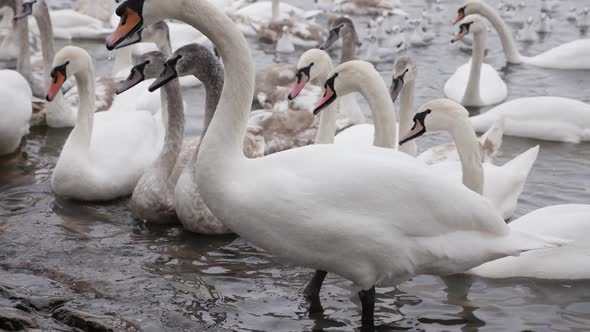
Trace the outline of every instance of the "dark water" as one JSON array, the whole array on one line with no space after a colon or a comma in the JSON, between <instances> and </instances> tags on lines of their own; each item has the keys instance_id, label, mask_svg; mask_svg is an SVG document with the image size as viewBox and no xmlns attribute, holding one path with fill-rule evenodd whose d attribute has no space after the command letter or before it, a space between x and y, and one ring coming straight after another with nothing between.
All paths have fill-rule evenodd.
<instances>
[{"instance_id":1,"label":"dark water","mask_svg":"<svg viewBox=\"0 0 590 332\"><path fill-rule=\"evenodd\" d=\"M69 130L33 130L20 154L0 160L0 307L35 307L32 313L43 331L75 331L72 327L50 317L59 304L97 315L101 321L109 321L115 330L174 331L224 330L251 331L353 331L360 319L359 301L348 290L349 283L333 275L329 276L321 295L324 314L308 317L308 304L300 294L312 271L287 265L236 237L203 237L188 233L179 228L148 227L131 215L128 200L98 205L85 205L59 200L50 192L49 179ZM445 279L428 276L420 276L395 288L379 288L376 319L380 331L590 331L590 282L543 281L528 279L497 281L461 276ZM589 202L590 145L555 143L505 137L499 165L536 144L541 145L541 152L520 201L517 214L522 215L535 209L553 204ZM504 66L498 38L491 32L488 39L489 55L485 61L502 70L512 98L542 95L564 96L590 102L588 72L547 70L523 65ZM443 83L469 57L448 44L454 28L447 24L436 26L438 36L432 46L411 49L419 64L417 103L441 96ZM584 37L582 32L565 20L565 11L572 5L587 5L586 0L562 1L560 13L554 15L555 30L538 43L521 47L525 54L535 54L567 41ZM201 130L203 89L187 89L189 135L197 135ZM99 75L110 72L110 60L103 44L83 44L96 59ZM253 43L255 58L259 67L272 63L275 57L272 52ZM447 140L444 135L431 135L418 142L422 148ZM457 2L446 1L443 21L451 22ZM407 10L416 16L424 5L424 1L405 1ZM537 17L540 1L529 1L526 13ZM391 76L391 63L378 66L388 82ZM363 31L367 18L358 18L357 23ZM299 52L286 60L296 63ZM312 1L306 0L304 4L311 8Z\"/></svg>"}]
</instances>

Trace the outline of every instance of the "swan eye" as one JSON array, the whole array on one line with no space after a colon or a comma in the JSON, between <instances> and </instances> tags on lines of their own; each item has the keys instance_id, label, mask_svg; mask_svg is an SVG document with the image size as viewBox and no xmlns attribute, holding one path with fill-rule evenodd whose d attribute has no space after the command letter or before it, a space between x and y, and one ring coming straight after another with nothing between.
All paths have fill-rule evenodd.
<instances>
[{"instance_id":1,"label":"swan eye","mask_svg":"<svg viewBox=\"0 0 590 332\"><path fill-rule=\"evenodd\" d=\"M300 83L303 78L303 75L306 75L309 79L312 66L313 68L314 63L311 63L311 64L299 70L296 75L299 84Z\"/></svg>"},{"instance_id":2,"label":"swan eye","mask_svg":"<svg viewBox=\"0 0 590 332\"><path fill-rule=\"evenodd\" d=\"M58 78L57 74L59 73L63 75L65 77L67 77L66 72L67 66L71 62L67 61L62 65L54 67L50 74L50 76L54 79L54 83L56 82Z\"/></svg>"}]
</instances>

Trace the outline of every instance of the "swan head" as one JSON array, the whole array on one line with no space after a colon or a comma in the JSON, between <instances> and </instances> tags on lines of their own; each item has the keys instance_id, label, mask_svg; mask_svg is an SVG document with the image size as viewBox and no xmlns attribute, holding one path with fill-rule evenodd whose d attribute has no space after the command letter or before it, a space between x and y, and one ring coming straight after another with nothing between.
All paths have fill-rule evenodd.
<instances>
[{"instance_id":1,"label":"swan head","mask_svg":"<svg viewBox=\"0 0 590 332\"><path fill-rule=\"evenodd\" d=\"M145 27L162 20L155 19L155 17L151 17L147 14L156 12L159 8L152 8L157 6L158 1L150 0L125 0L117 8L115 14L121 18L119 24L107 41L107 49L111 50L129 45L135 43L140 42L142 38L140 31Z\"/></svg>"},{"instance_id":2,"label":"swan head","mask_svg":"<svg viewBox=\"0 0 590 332\"><path fill-rule=\"evenodd\" d=\"M485 33L487 29L486 25L482 17L476 14L472 14L474 15L469 15L464 18L463 23L459 27L459 31L457 35L451 40L451 43L454 43L464 38L468 33L477 34Z\"/></svg>"},{"instance_id":3,"label":"swan head","mask_svg":"<svg viewBox=\"0 0 590 332\"><path fill-rule=\"evenodd\" d=\"M92 71L92 60L89 54L84 49L73 46L66 46L57 52L54 58L53 64L53 68L50 74L51 76L51 80L46 98L47 101L51 102L59 92L62 86L68 78L84 71Z\"/></svg>"},{"instance_id":4,"label":"swan head","mask_svg":"<svg viewBox=\"0 0 590 332\"><path fill-rule=\"evenodd\" d=\"M327 76L333 70L333 64L331 58L325 51L318 49L312 49L305 52L300 58L297 65L296 81L288 96L289 100L292 100L297 97L307 84L312 81L321 76Z\"/></svg>"},{"instance_id":5,"label":"swan head","mask_svg":"<svg viewBox=\"0 0 590 332\"><path fill-rule=\"evenodd\" d=\"M134 58L134 63L136 64L131 70L129 75L125 81L117 88L116 93L118 95L134 87L145 80L155 78L159 76L166 61L165 55L159 51L152 51Z\"/></svg>"},{"instance_id":6,"label":"swan head","mask_svg":"<svg viewBox=\"0 0 590 332\"><path fill-rule=\"evenodd\" d=\"M330 48L333 44L341 38L344 39L352 39L357 45L360 44L360 40L353 22L350 18L342 16L329 19L329 29L330 29L328 37L319 47L322 50L326 50Z\"/></svg>"},{"instance_id":7,"label":"swan head","mask_svg":"<svg viewBox=\"0 0 590 332\"><path fill-rule=\"evenodd\" d=\"M442 98L444 99L437 99L429 102L420 107L413 118L414 124L411 130L400 139L400 146L419 137L427 132L444 131L451 132L456 126L459 121L468 121L469 117L468 111L461 105L451 100Z\"/></svg>"},{"instance_id":8,"label":"swan head","mask_svg":"<svg viewBox=\"0 0 590 332\"><path fill-rule=\"evenodd\" d=\"M462 20L468 15L475 14L479 12L482 6L482 4L481 0L467 0L462 7L460 7L457 11L457 16L455 20L453 21L453 25L456 24Z\"/></svg>"},{"instance_id":9,"label":"swan head","mask_svg":"<svg viewBox=\"0 0 590 332\"><path fill-rule=\"evenodd\" d=\"M349 61L338 66L332 71L324 85L325 92L323 97L313 112L316 115L336 101L338 97L342 97L355 92L364 91L368 82L376 78L380 80L381 79L378 73L372 64L364 61L355 60L353 61Z\"/></svg>"},{"instance_id":10,"label":"swan head","mask_svg":"<svg viewBox=\"0 0 590 332\"><path fill-rule=\"evenodd\" d=\"M35 11L35 7L39 7L38 1L43 1L41 0L23 0L20 7L21 7L19 11L14 18L14 20L19 20L27 17L31 15ZM15 3L16 5L16 0Z\"/></svg>"},{"instance_id":11,"label":"swan head","mask_svg":"<svg viewBox=\"0 0 590 332\"><path fill-rule=\"evenodd\" d=\"M193 43L184 46L175 51L165 62L162 69L158 75L153 77L157 78L155 82L148 88L152 92L160 88L172 80L179 77L190 75L194 75L206 85L213 80L223 77L222 66L220 60L212 50L200 44Z\"/></svg>"},{"instance_id":12,"label":"swan head","mask_svg":"<svg viewBox=\"0 0 590 332\"><path fill-rule=\"evenodd\" d=\"M405 83L408 82L415 81L417 74L417 67L415 62L412 57L406 55L400 57L395 61L394 66L392 83L390 93L392 100L395 101L399 95Z\"/></svg>"}]
</instances>

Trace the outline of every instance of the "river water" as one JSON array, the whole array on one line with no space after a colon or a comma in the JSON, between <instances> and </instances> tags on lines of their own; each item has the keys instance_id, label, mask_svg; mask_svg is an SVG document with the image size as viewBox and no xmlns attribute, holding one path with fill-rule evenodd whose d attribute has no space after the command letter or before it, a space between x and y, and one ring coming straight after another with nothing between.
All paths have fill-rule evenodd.
<instances>
[{"instance_id":1,"label":"river water","mask_svg":"<svg viewBox=\"0 0 590 332\"><path fill-rule=\"evenodd\" d=\"M330 274L321 295L324 314L308 317L308 304L300 293L311 274L310 270L287 265L235 236L205 237L188 233L177 227L167 228L147 226L132 216L128 199L106 204L79 204L58 199L52 194L49 179L69 130L35 129L27 138L23 152L0 160L0 307L29 308L41 331L77 331L72 323L59 318L59 307L93 314L92 319L109 323L115 330L172 331L351 331L358 327L360 310L356 296L351 297L348 282ZM462 276L443 279L430 276L420 276L397 287L378 289L376 316L379 331L590 331L590 283L520 279L498 281ZM548 205L589 202L590 145L556 143L506 137L497 164L502 164L532 146L541 145L541 152L519 202L517 216ZM495 33L489 33L487 62L501 70L509 87L509 99L528 96L549 95L569 97L590 103L588 72L547 70L524 65L506 65ZM467 61L469 56L449 44L451 34L458 28L444 24L435 26L437 37L431 46L410 50L418 63L417 104L442 96L442 86L458 66ZM536 54L567 41L583 38L584 33L565 20L565 11L572 6L587 5L586 0L567 0L554 16L555 30L537 43L519 45L525 54ZM204 93L202 87L184 90L188 105L188 135L200 134ZM102 43L83 43L95 59L99 74L109 74L112 60ZM276 61L272 50L251 42L258 68ZM450 22L456 12L457 2L443 0L442 22ZM445 135L431 135L417 141L422 149L448 139ZM421 12L424 1L407 1L404 8L414 16ZM540 1L529 1L525 14L538 17ZM391 78L391 63L378 66L387 83ZM313 1L289 0L291 4L312 8ZM366 31L367 18L354 18L362 32ZM72 0L53 1L54 6L69 6ZM299 52L283 60L296 63Z\"/></svg>"}]
</instances>

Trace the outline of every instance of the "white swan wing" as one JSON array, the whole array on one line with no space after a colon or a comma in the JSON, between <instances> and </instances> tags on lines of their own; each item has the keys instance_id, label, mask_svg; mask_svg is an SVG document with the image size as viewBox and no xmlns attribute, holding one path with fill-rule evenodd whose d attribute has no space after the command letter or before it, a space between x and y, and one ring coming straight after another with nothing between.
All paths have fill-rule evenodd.
<instances>
[{"instance_id":1,"label":"white swan wing","mask_svg":"<svg viewBox=\"0 0 590 332\"><path fill-rule=\"evenodd\" d=\"M557 69L590 69L590 61L587 60L590 58L590 39L580 39L561 45L534 57L525 58L526 62L541 67Z\"/></svg>"},{"instance_id":2,"label":"white swan wing","mask_svg":"<svg viewBox=\"0 0 590 332\"><path fill-rule=\"evenodd\" d=\"M489 262L471 270L469 274L492 278L527 277L549 279L590 279L590 246L587 240L590 235L590 205L575 205L560 205L543 208L532 212L516 220L509 225L511 229L544 236L556 236L573 241L562 247L523 253L518 257L509 257Z\"/></svg>"},{"instance_id":3,"label":"white swan wing","mask_svg":"<svg viewBox=\"0 0 590 332\"><path fill-rule=\"evenodd\" d=\"M497 212L506 220L510 218L514 213L518 202L518 199L522 192L530 171L536 160L539 152L539 147L537 146L516 157L512 161L501 167L488 163L484 163L484 189L483 196L491 202ZM462 179L462 167L460 162L449 162L436 163L430 166L433 170L443 178L453 183L461 183Z\"/></svg>"},{"instance_id":4,"label":"white swan wing","mask_svg":"<svg viewBox=\"0 0 590 332\"><path fill-rule=\"evenodd\" d=\"M485 113L471 118L471 122L476 132L482 132L488 129L499 119L504 118L504 135L526 137L544 140L570 142L575 143L590 140L590 105L579 101L567 98L543 96L539 97L519 98L500 105Z\"/></svg>"}]
</instances>

